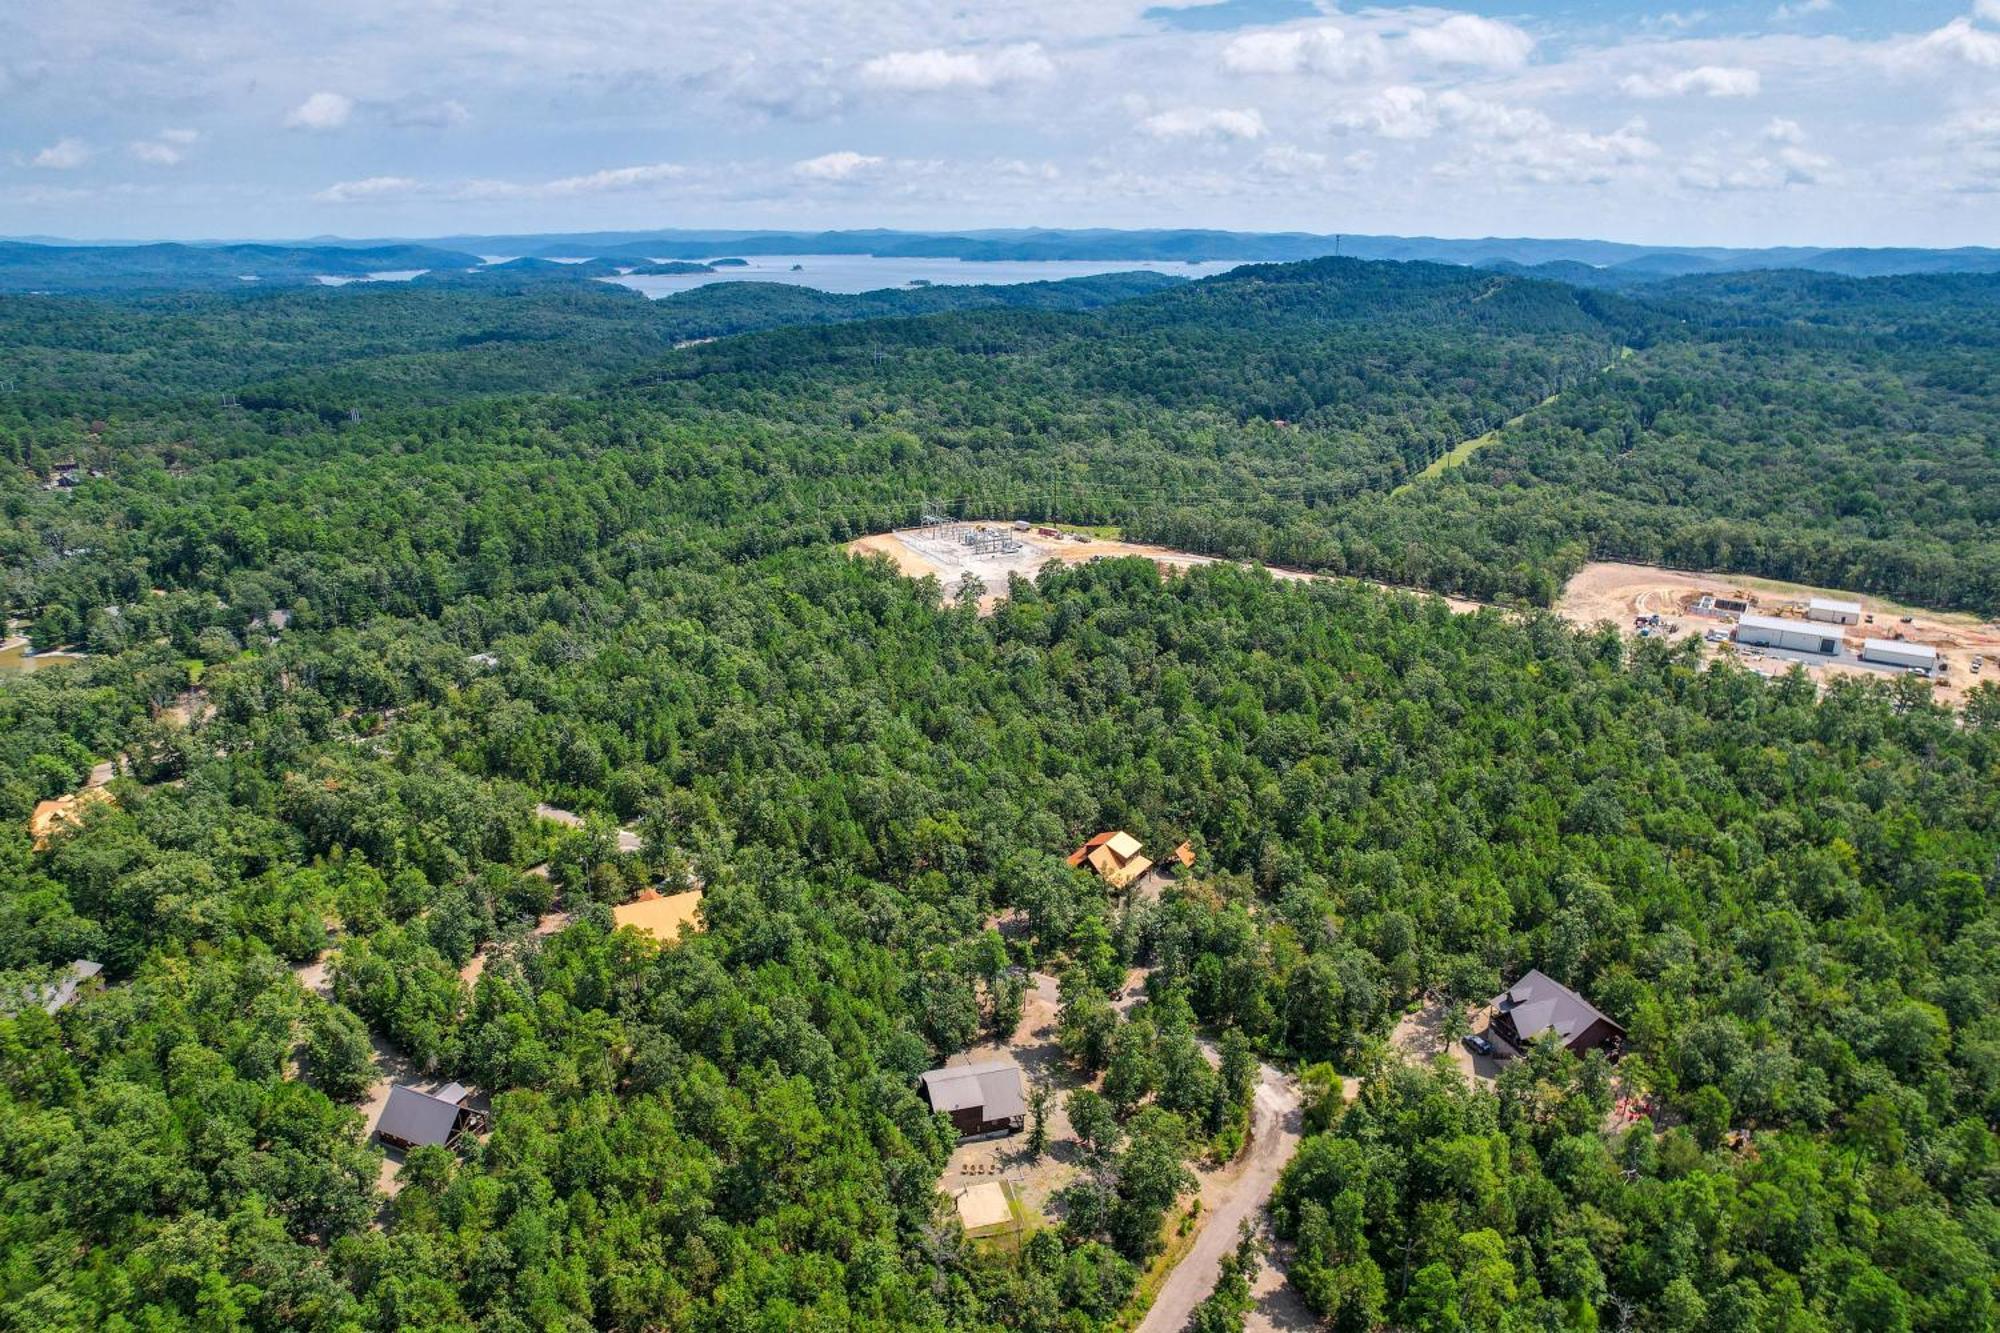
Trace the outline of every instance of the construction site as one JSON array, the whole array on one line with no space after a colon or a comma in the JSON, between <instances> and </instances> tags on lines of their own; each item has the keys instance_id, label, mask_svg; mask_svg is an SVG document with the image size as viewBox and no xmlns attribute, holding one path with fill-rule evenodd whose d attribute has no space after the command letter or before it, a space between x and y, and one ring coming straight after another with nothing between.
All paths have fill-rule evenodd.
<instances>
[{"instance_id":1,"label":"construction site","mask_svg":"<svg viewBox=\"0 0 2000 1333\"><path fill-rule=\"evenodd\" d=\"M951 520L927 511L926 521L917 526L863 537L847 544L850 553L886 555L907 578L937 577L947 596L955 597L966 575L975 576L983 586L978 603L980 614L989 614L1004 597L1010 575L1031 579L1050 561L1077 563L1104 558L1140 557L1152 560L1164 570L1177 571L1218 562L1220 558L1046 525L1022 522ZM1264 566L1275 579L1306 581L1332 577L1273 566ZM1479 609L1479 604L1464 599L1443 597L1455 612L1468 613Z\"/></svg>"},{"instance_id":2,"label":"construction site","mask_svg":"<svg viewBox=\"0 0 2000 1333\"><path fill-rule=\"evenodd\" d=\"M1872 676L1914 674L1929 681L1939 702L1957 707L1969 689L1996 676L1995 654L2000 654L2000 625L1968 614L1932 612L1847 592L1745 576L1683 572L1642 565L1602 562L1587 565L1569 582L1556 606L1558 613L1582 627L1609 621L1631 638L1700 636L1706 655L1732 657L1746 667L1772 677L1801 666L1818 681L1839 673ZM1788 626L1818 638L1823 647L1803 651L1789 643Z\"/></svg>"}]
</instances>

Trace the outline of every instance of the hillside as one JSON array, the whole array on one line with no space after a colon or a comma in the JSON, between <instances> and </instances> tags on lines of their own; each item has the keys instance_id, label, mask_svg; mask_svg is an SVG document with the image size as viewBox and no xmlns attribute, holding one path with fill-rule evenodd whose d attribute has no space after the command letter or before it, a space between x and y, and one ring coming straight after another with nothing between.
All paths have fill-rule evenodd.
<instances>
[{"instance_id":1,"label":"hillside","mask_svg":"<svg viewBox=\"0 0 2000 1333\"><path fill-rule=\"evenodd\" d=\"M1990 609L1998 600L1991 280L1705 275L1648 298L1446 265L1333 259L1170 284L1139 278L834 297L741 285L659 302L529 267L489 284L0 299L0 597L32 646L80 655L0 661L0 1328L889 1330L1112 1333L1185 1247L1231 1248L1191 1203L1197 1180L1269 1174L1274 1131L1299 1144L1272 1197L1295 1314L1354 1329L1984 1329L2000 1277L1999 687L1977 685L1952 712L1914 675L1769 680L1679 642L1626 640L1538 611L1573 565L1606 546L1753 569L1841 570L1854 585ZM1145 558L1050 564L987 615L840 542L914 519L928 501L967 516L1053 519L1281 565L1478 593L1488 608L1215 562L1169 574ZM1531 971L1562 981L1618 1031L1608 1047L1545 1037L1500 1066L1455 1042ZM1020 1133L967 1145L919 1090L925 1070L1018 1049L1030 1077ZM1035 1173L1048 1209L972 1237L941 1183ZM1067 861L1084 840L1120 829L1178 870L1125 888ZM406 1148L380 1138L392 1081L444 1099L452 1135ZM665 940L614 915L664 892L695 928ZM1442 449L1500 426L1495 442L1397 494Z\"/></svg>"}]
</instances>

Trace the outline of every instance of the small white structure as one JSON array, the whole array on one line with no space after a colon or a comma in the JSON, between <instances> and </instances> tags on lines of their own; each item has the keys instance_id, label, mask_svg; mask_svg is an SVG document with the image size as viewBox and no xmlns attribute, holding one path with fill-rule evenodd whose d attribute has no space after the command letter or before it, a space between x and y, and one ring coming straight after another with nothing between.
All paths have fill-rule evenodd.
<instances>
[{"instance_id":1,"label":"small white structure","mask_svg":"<svg viewBox=\"0 0 2000 1333\"><path fill-rule=\"evenodd\" d=\"M1838 652L1840 641L1838 632L1813 623L1789 620L1746 613L1738 621L1735 632L1735 641L1740 645L1775 647L1797 651L1832 655Z\"/></svg>"},{"instance_id":2,"label":"small white structure","mask_svg":"<svg viewBox=\"0 0 2000 1333\"><path fill-rule=\"evenodd\" d=\"M1861 603L1814 597L1809 600L1807 615L1810 620L1851 626L1860 622L1862 611Z\"/></svg>"},{"instance_id":3,"label":"small white structure","mask_svg":"<svg viewBox=\"0 0 2000 1333\"><path fill-rule=\"evenodd\" d=\"M1871 638L1866 640L1861 655L1862 661L1930 670L1936 670L1939 656L1937 650L1928 646L1893 640Z\"/></svg>"}]
</instances>

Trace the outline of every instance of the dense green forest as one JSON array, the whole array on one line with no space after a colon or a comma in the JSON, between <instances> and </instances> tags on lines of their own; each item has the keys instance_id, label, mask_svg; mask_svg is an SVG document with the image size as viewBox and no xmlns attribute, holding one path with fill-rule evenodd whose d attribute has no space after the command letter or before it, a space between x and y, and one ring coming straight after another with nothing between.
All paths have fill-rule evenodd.
<instances>
[{"instance_id":1,"label":"dense green forest","mask_svg":"<svg viewBox=\"0 0 2000 1333\"><path fill-rule=\"evenodd\" d=\"M24 997L80 957L104 963L104 988L52 1017L30 1002L0 1021L0 1329L1108 1328L1129 1308L1186 1169L1240 1125L1251 1051L1317 1093L1273 1210L1298 1292L1341 1329L1985 1329L2000 1268L2000 917L2000 691L1986 685L1953 715L1908 683L1768 681L1669 645L1577 630L1534 608L1591 552L1682 557L1994 608L1992 280L1689 280L1640 299L1434 266L1324 261L1145 291L1109 279L933 306L722 287L656 304L579 282L0 302L1 595L34 641L88 652L0 684L0 989ZM1017 1255L967 1241L935 1187L953 1139L916 1095L915 1075L1009 1023L1026 967L1060 974L1073 1059L1106 1075L1086 1183ZM1058 514L1217 550L1514 599L1523 609L1454 616L1436 599L1220 565L1168 579L1147 561L1107 561L1016 583L991 617L832 543L909 518L925 495L978 513ZM1630 1030L1620 1065L1537 1049L1485 1092L1389 1049L1394 1020L1421 999L1481 1000L1528 966L1568 980ZM388 1200L356 1105L375 1077L372 1039L491 1098L492 1133L457 1152L415 1150ZM1134 908L1061 860L1083 835L1112 827L1199 848L1199 875ZM668 948L611 925L610 906L697 874L705 929ZM117 754L112 796L34 851L27 816ZM1467 466L1389 495L1443 448L1527 412ZM1605 1131L1614 1080L1662 1105L1662 1130ZM1131 964L1150 968L1146 1000L1121 1020L1107 1003ZM585 814L577 829L535 818L544 800ZM1198 1031L1225 1053L1215 1077L1191 1054ZM326 996L294 973L327 952Z\"/></svg>"}]
</instances>

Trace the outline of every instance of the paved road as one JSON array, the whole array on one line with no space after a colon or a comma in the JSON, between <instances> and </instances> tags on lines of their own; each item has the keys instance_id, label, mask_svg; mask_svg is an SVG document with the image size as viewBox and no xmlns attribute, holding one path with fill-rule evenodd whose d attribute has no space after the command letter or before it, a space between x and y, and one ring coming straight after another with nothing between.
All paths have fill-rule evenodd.
<instances>
[{"instance_id":1,"label":"paved road","mask_svg":"<svg viewBox=\"0 0 2000 1333\"><path fill-rule=\"evenodd\" d=\"M1222 1260L1238 1243L1239 1224L1247 1219L1259 1226L1265 1204L1301 1139L1301 1096L1295 1083L1271 1067L1259 1065L1260 1081L1253 1098L1251 1147L1246 1157L1234 1170L1211 1179L1203 1188L1203 1224L1190 1251L1171 1273L1139 1327L1138 1333L1179 1333L1195 1308L1215 1288Z\"/></svg>"}]
</instances>

